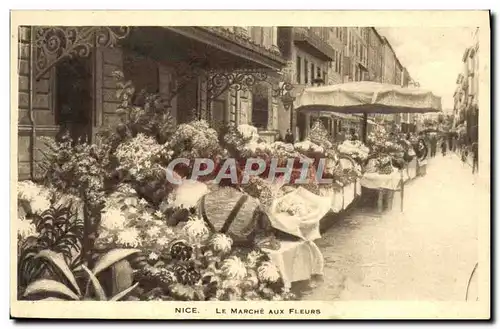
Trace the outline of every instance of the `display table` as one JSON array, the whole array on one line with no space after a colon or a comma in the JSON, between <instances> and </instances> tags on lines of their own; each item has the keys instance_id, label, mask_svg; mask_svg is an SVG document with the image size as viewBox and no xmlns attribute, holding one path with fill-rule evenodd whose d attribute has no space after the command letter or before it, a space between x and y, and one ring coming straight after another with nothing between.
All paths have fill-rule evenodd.
<instances>
[{"instance_id":1,"label":"display table","mask_svg":"<svg viewBox=\"0 0 500 329\"><path fill-rule=\"evenodd\" d=\"M323 275L324 265L324 261L323 256L316 244L312 241L298 240L300 241L286 241L280 240L281 248L277 250L263 249L263 250L269 257L271 261L280 271L286 289L290 289L293 282L308 280L314 275Z\"/></svg>"},{"instance_id":2,"label":"display table","mask_svg":"<svg viewBox=\"0 0 500 329\"><path fill-rule=\"evenodd\" d=\"M324 197L329 199L331 204L331 212L338 213L350 206L356 197L361 195L361 184L360 180L355 180L357 181L339 188L332 188L334 187L320 189L320 196Z\"/></svg>"},{"instance_id":3,"label":"display table","mask_svg":"<svg viewBox=\"0 0 500 329\"><path fill-rule=\"evenodd\" d=\"M394 171L390 174L369 173L365 173L361 179L361 186L365 188L370 189L377 190L378 192L377 209L379 213L383 211L384 200L388 204L388 208L391 209L392 207L392 202L394 195L394 191L400 190L404 184L403 182L406 177L404 175L405 170L401 171Z\"/></svg>"}]
</instances>

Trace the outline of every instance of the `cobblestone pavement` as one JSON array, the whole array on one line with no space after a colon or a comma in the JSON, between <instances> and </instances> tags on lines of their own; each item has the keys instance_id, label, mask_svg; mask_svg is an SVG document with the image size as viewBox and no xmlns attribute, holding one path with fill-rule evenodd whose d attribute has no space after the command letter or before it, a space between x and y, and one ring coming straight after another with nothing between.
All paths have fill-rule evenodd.
<instances>
[{"instance_id":1,"label":"cobblestone pavement","mask_svg":"<svg viewBox=\"0 0 500 329\"><path fill-rule=\"evenodd\" d=\"M482 201L484 206L489 197L486 190L480 189L475 185L469 166L464 166L456 156L450 155L444 158L439 156L429 161L427 175L410 182L406 187L404 213L400 212L398 195L394 196L394 210L377 216L372 210L356 210L335 222L317 243L325 258L325 274L321 282L316 282L316 286L308 289L298 284L295 289L300 291L304 300L407 300L464 301L468 279L478 259L477 251L478 222L477 207Z\"/></svg>"}]
</instances>

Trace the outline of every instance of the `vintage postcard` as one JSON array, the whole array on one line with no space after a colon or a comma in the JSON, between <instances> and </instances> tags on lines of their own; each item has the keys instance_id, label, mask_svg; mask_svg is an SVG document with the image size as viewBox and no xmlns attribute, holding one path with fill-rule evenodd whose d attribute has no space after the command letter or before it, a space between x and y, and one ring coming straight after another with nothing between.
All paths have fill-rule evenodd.
<instances>
[{"instance_id":1,"label":"vintage postcard","mask_svg":"<svg viewBox=\"0 0 500 329\"><path fill-rule=\"evenodd\" d=\"M20 318L167 319L490 319L490 21L489 11L185 11L38 11L11 12L11 120L12 148L11 205L11 317Z\"/></svg>"}]
</instances>

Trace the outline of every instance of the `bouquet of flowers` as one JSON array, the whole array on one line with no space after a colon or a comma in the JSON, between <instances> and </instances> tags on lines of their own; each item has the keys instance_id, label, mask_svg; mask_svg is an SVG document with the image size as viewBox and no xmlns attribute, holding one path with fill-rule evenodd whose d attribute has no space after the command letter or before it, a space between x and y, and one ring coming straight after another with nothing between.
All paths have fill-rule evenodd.
<instances>
[{"instance_id":1,"label":"bouquet of flowers","mask_svg":"<svg viewBox=\"0 0 500 329\"><path fill-rule=\"evenodd\" d=\"M345 140L343 143L338 146L338 151L349 156L355 160L359 163L363 163L368 157L370 151L368 147L363 144L362 142L357 140L353 141L349 140Z\"/></svg>"},{"instance_id":2,"label":"bouquet of flowers","mask_svg":"<svg viewBox=\"0 0 500 329\"><path fill-rule=\"evenodd\" d=\"M388 135L384 127L380 126L376 126L373 132L368 136L368 140L367 142L372 154L382 158L389 157L393 164L397 166L401 166L404 161L404 148L395 140Z\"/></svg>"},{"instance_id":3,"label":"bouquet of flowers","mask_svg":"<svg viewBox=\"0 0 500 329\"><path fill-rule=\"evenodd\" d=\"M173 152L173 156L177 158L182 157L191 159L198 158L209 158L214 159L219 155L223 154L223 149L219 144L218 135L216 131L210 127L206 121L201 120L179 125L179 126L172 136L169 144L171 149Z\"/></svg>"},{"instance_id":4,"label":"bouquet of flowers","mask_svg":"<svg viewBox=\"0 0 500 329\"><path fill-rule=\"evenodd\" d=\"M60 143L50 138L42 137L40 139L46 147L40 151L45 159L40 165L44 171L43 180L44 185L48 186L67 194L81 196L83 193L92 206L98 207L102 203L105 192L108 187L106 185L113 173L112 153L109 145L100 145L84 143L76 143L76 145L67 134L62 137Z\"/></svg>"},{"instance_id":5,"label":"bouquet of flowers","mask_svg":"<svg viewBox=\"0 0 500 329\"><path fill-rule=\"evenodd\" d=\"M166 165L170 160L173 153L168 143L160 144L153 138L140 133L118 146L115 152L115 156L118 161L118 166L117 170L121 170L132 176L136 181L142 181L151 176L155 170L163 170L162 165Z\"/></svg>"}]
</instances>

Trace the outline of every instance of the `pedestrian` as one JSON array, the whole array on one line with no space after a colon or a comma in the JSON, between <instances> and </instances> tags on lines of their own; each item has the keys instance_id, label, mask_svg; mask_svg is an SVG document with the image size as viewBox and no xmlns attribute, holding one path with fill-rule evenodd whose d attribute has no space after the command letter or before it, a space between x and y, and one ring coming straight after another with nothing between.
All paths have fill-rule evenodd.
<instances>
[{"instance_id":1,"label":"pedestrian","mask_svg":"<svg viewBox=\"0 0 500 329\"><path fill-rule=\"evenodd\" d=\"M285 142L289 144L293 144L294 142L293 134L291 133L290 129L287 129L285 137Z\"/></svg>"},{"instance_id":2,"label":"pedestrian","mask_svg":"<svg viewBox=\"0 0 500 329\"><path fill-rule=\"evenodd\" d=\"M447 148L447 142L446 138L442 138L441 144L441 148L443 157L446 156Z\"/></svg>"},{"instance_id":3,"label":"pedestrian","mask_svg":"<svg viewBox=\"0 0 500 329\"><path fill-rule=\"evenodd\" d=\"M476 142L475 141L472 145L472 151L473 161L472 170L473 174L478 172L478 143Z\"/></svg>"}]
</instances>

